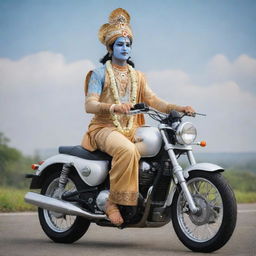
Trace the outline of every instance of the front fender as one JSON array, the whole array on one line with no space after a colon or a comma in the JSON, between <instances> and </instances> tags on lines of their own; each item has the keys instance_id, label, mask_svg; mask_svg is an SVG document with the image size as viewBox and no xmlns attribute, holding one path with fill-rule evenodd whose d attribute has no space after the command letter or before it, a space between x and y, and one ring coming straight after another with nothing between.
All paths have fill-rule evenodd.
<instances>
[{"instance_id":1,"label":"front fender","mask_svg":"<svg viewBox=\"0 0 256 256\"><path fill-rule=\"evenodd\" d=\"M184 169L185 174L186 173L188 173L192 171L198 170L202 171L213 172L217 171L222 172L224 171L224 168L220 166L210 163L197 163L193 165L188 166L186 169Z\"/></svg>"}]
</instances>

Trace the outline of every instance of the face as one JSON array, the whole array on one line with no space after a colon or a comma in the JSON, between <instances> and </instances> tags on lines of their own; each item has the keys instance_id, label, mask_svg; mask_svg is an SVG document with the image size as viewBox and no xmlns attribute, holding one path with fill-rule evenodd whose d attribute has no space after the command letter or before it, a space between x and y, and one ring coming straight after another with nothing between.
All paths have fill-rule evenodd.
<instances>
[{"instance_id":1,"label":"face","mask_svg":"<svg viewBox=\"0 0 256 256\"><path fill-rule=\"evenodd\" d=\"M126 60L130 57L131 51L131 43L129 38L127 37L119 37L115 42L113 46L113 55L116 59L121 60Z\"/></svg>"}]
</instances>

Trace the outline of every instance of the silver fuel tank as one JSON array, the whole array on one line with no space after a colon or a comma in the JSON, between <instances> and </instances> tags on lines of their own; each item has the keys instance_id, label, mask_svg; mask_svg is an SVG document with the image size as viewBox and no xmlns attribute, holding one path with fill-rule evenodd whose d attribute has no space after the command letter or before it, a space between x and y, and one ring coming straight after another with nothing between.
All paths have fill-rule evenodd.
<instances>
[{"instance_id":1,"label":"silver fuel tank","mask_svg":"<svg viewBox=\"0 0 256 256\"><path fill-rule=\"evenodd\" d=\"M141 157L152 157L156 156L159 152L161 148L162 142L162 138L159 129L155 127L147 126L143 126L139 128L138 128L135 134L135 144L137 147L140 153Z\"/></svg>"}]
</instances>

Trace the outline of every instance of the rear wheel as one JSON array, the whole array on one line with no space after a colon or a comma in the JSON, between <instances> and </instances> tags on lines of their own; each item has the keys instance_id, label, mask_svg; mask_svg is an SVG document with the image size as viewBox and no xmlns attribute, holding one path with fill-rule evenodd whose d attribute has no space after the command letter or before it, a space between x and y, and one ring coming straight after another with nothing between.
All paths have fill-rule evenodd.
<instances>
[{"instance_id":1,"label":"rear wheel","mask_svg":"<svg viewBox=\"0 0 256 256\"><path fill-rule=\"evenodd\" d=\"M237 215L237 207L235 198L232 190L226 180L218 172L212 173L197 171L193 171L187 181L188 188L193 198L196 205L199 209L198 213L194 214L190 212L189 207L181 190L177 190L174 195L172 211L173 226L178 237L185 246L194 251L201 252L211 252L217 250L226 244L226 243L230 238L235 228Z\"/></svg>"},{"instance_id":2,"label":"rear wheel","mask_svg":"<svg viewBox=\"0 0 256 256\"><path fill-rule=\"evenodd\" d=\"M55 242L62 243L73 243L79 239L85 234L89 227L90 221L84 218L77 216L68 215L47 210L46 209L38 208L39 220L42 227L47 236ZM42 187L41 194L51 197L56 198L59 181L60 172L55 172L45 181ZM72 172L69 175L68 181L65 187L65 191L75 191L83 188L83 184L79 177L76 173Z\"/></svg>"}]
</instances>

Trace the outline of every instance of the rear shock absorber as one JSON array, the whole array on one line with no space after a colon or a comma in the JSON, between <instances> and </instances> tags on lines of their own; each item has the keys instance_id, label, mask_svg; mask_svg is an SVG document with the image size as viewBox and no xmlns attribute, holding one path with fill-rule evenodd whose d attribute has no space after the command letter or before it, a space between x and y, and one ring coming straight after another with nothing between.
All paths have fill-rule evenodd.
<instances>
[{"instance_id":1,"label":"rear shock absorber","mask_svg":"<svg viewBox=\"0 0 256 256\"><path fill-rule=\"evenodd\" d=\"M63 166L59 179L58 190L57 188L59 196L61 195L68 181L68 175L71 169L74 165L73 163L65 163Z\"/></svg>"}]
</instances>

